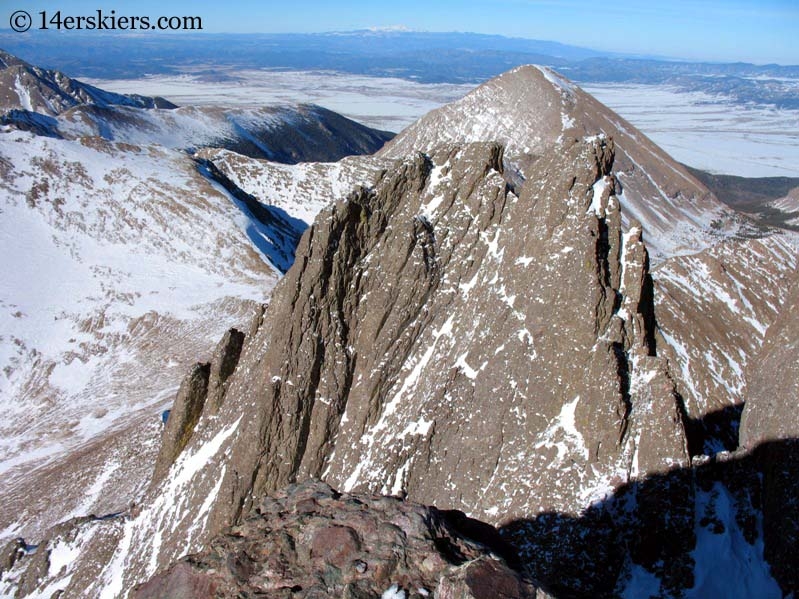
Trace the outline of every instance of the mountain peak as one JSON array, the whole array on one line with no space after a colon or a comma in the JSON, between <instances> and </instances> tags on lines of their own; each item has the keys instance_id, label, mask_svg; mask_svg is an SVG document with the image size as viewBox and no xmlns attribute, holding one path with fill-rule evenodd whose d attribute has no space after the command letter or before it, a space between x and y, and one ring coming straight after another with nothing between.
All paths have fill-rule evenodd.
<instances>
[{"instance_id":1,"label":"mountain peak","mask_svg":"<svg viewBox=\"0 0 799 599\"><path fill-rule=\"evenodd\" d=\"M547 81L553 88L561 93L565 93L570 94L575 92L577 88L575 84L553 69L546 66L531 64L526 64L514 68L506 72L491 80L494 82L504 84L522 81L532 83L541 84L543 80Z\"/></svg>"},{"instance_id":2,"label":"mountain peak","mask_svg":"<svg viewBox=\"0 0 799 599\"><path fill-rule=\"evenodd\" d=\"M429 152L438 146L449 143L498 142L504 146L507 170L522 180L529 178L537 160L558 146L565 146L576 140L601 137L614 140L616 151L616 170L621 191L620 199L625 208L625 230L629 225L628 218L638 219L646 233L653 260L659 261L669 256L700 251L716 242L719 234L729 234L737 229L732 213L697 179L632 125L560 74L547 67L523 64L485 83L459 100L433 111L400 133L380 151L379 155L389 158L400 158L416 151Z\"/></svg>"},{"instance_id":3,"label":"mountain peak","mask_svg":"<svg viewBox=\"0 0 799 599\"><path fill-rule=\"evenodd\" d=\"M511 155L543 154L550 145L561 137L565 128L573 124L572 113L576 86L550 69L533 65L523 65L506 72L486 82L459 100L433 111L402 132L380 152L383 156L397 158L408 155L416 150L429 151L442 143L501 142Z\"/></svg>"},{"instance_id":4,"label":"mountain peak","mask_svg":"<svg viewBox=\"0 0 799 599\"><path fill-rule=\"evenodd\" d=\"M53 116L57 115L71 108L85 104L101 106L117 105L147 108L176 108L175 105L160 97L151 98L134 94L126 95L108 92L69 77L62 72L36 67L0 49L0 113L19 110Z\"/></svg>"},{"instance_id":5,"label":"mountain peak","mask_svg":"<svg viewBox=\"0 0 799 599\"><path fill-rule=\"evenodd\" d=\"M15 56L9 53L4 50L0 49L0 68L7 68L15 66L19 66L30 67L30 64Z\"/></svg>"}]
</instances>

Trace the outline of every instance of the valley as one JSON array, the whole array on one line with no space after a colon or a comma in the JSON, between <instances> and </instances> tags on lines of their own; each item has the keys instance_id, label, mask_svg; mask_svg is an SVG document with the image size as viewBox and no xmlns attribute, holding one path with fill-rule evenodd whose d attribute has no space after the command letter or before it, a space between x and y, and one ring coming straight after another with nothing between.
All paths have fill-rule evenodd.
<instances>
[{"instance_id":1,"label":"valley","mask_svg":"<svg viewBox=\"0 0 799 599\"><path fill-rule=\"evenodd\" d=\"M659 87L664 111L651 110L653 88L580 86L547 66L519 65L479 85L423 84L332 73L250 73L228 99L216 82L190 77L119 80L105 91L3 55L5 89L0 147L1 244L7 271L2 283L0 540L7 541L0 567L0 594L18 597L163 597L164 593L261 592L279 596L421 596L483 597L501 582L510 597L701 596L779 597L797 591L795 479L798 421L793 415L797 276L796 188L791 153L764 154L762 147L791 146L790 109L741 108ZM415 566L407 571L385 559L383 541L394 533ZM751 152L726 153L699 141L720 112L718 144ZM604 93L630 112L621 115L600 101ZM754 172L785 176L757 181L734 177ZM312 535L310 554L298 558L304 535Z\"/></svg>"}]
</instances>

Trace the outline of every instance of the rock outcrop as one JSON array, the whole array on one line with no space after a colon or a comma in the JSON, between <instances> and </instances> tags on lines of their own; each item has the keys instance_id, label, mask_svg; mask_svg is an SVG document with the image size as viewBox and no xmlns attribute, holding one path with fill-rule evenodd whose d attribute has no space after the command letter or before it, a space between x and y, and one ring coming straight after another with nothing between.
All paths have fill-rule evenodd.
<instances>
[{"instance_id":1,"label":"rock outcrop","mask_svg":"<svg viewBox=\"0 0 799 599\"><path fill-rule=\"evenodd\" d=\"M208 389L224 389L222 402L203 392L175 409L202 405L198 419L176 418L178 434L167 437L165 467L136 509L106 525L100 579L93 578L99 557L80 553L64 585L67 596L125 596L134 586L156 577L140 594L186 589L195 594L253 592L263 584L308 592L373 593L430 590L431 580L360 579L357 561L384 560L384 547L369 543L371 525L342 524L353 515L353 496L391 495L444 510L456 510L500 528L529 575L559 595L585 597L639 594L678 598L687 590L723 589L725 573L709 575L706 560L719 534L734 537L731 563L741 554L766 587L775 588L759 548L757 482L750 455L736 455L728 468L721 453L699 473L691 461L691 426L713 402L702 389L686 400L689 383L673 339L691 339L693 354L724 335L672 335L658 323L658 302L659 290L679 287L676 277L653 280L647 243L656 234L661 261L683 250L694 254L735 228L736 218L658 149L552 72L531 67L511 71L399 136L368 169L369 181L321 212L299 242L294 263L275 289L267 309L257 312L232 373L217 385L210 367ZM501 565L476 555L469 564L438 577L438 596L475 596L486 577L510 595L527 591ZM327 496L343 518L337 525L312 523L322 501L295 501L293 493ZM344 500L313 484L265 501L288 486L317 478L344 492ZM406 514L420 508L393 499L373 499L378 514L387 506ZM276 520L286 524L270 542L268 554L250 539L266 536ZM775 293L769 292L747 315L769 315ZM754 354L760 341L748 344L738 334L729 346ZM757 255L784 247L765 242L751 250ZM685 314L702 314L697 300ZM306 569L292 567L301 557Z\"/></svg>"},{"instance_id":2,"label":"rock outcrop","mask_svg":"<svg viewBox=\"0 0 799 599\"><path fill-rule=\"evenodd\" d=\"M201 364L197 363L183 381L167 418L160 451L157 459L153 477L154 482L159 482L189 441L201 414L207 398L210 369L210 363Z\"/></svg>"},{"instance_id":3,"label":"rock outcrop","mask_svg":"<svg viewBox=\"0 0 799 599\"><path fill-rule=\"evenodd\" d=\"M721 238L740 229L740 218L714 196L706 186L632 125L563 76L546 67L523 65L490 80L459 100L432 111L404 130L378 152L378 156L400 158L414 151L431 151L441 144L494 141L505 146L508 171L521 180L534 177L538 158L556 150L564 140L603 135L614 139L616 159L614 165L625 229L635 220L643 225L652 258L658 262L670 256L695 252L715 244Z\"/></svg>"},{"instance_id":4,"label":"rock outcrop","mask_svg":"<svg viewBox=\"0 0 799 599\"><path fill-rule=\"evenodd\" d=\"M797 411L797 399L799 395L799 301L799 280L795 276L790 284L790 294L776 321L768 330L760 353L750 366L747 383L747 400L741 423L741 445L756 452L758 457L757 466L762 479L763 505L763 523L766 554L785 593L799 592L799 561L796 550L799 540L799 497L796 492L799 478L799 415Z\"/></svg>"},{"instance_id":5,"label":"rock outcrop","mask_svg":"<svg viewBox=\"0 0 799 599\"><path fill-rule=\"evenodd\" d=\"M489 526L474 522L471 527L465 517L393 498L335 492L322 482L305 482L262 500L253 512L240 523L209 542L207 551L186 557L132 592L134 599L165 599L169 597L191 597L195 599L258 596L281 598L341 597L353 599L386 596L418 599L431 596L455 599L533 599L538 596L535 587L510 567L500 555L505 549L498 533ZM483 534L470 538L477 531Z\"/></svg>"},{"instance_id":6,"label":"rock outcrop","mask_svg":"<svg viewBox=\"0 0 799 599\"><path fill-rule=\"evenodd\" d=\"M160 450L152 478L153 484L160 482L175 460L189 442L195 427L207 404L209 414L216 413L223 402L227 386L227 380L234 371L239 359L245 338L245 334L235 329L228 330L215 348L211 363L197 363L184 379L166 421Z\"/></svg>"},{"instance_id":7,"label":"rock outcrop","mask_svg":"<svg viewBox=\"0 0 799 599\"><path fill-rule=\"evenodd\" d=\"M227 387L227 381L237 366L245 340L245 333L231 328L223 337L215 349L210 368L206 403L212 413L218 411L223 402Z\"/></svg>"},{"instance_id":8,"label":"rock outcrop","mask_svg":"<svg viewBox=\"0 0 799 599\"><path fill-rule=\"evenodd\" d=\"M370 189L362 188L324 212L299 244L296 262L274 292L269 308L245 346L220 409L202 414L189 444L139 515L126 524L124 545L113 559L126 578L109 583L115 590L144 579L180 556L180 549L198 548L226 527L247 517L264 496L297 481L319 477L344 490L399 495L447 509L458 509L495 524L547 511L576 515L636 479L690 465L676 394L665 363L657 354L652 286L640 227L624 233L612 169L614 150L611 139L572 140L537 163L535 173L517 195L504 173L502 147L493 143L450 146L401 161ZM675 512L672 517L648 518L634 559L666 578L666 586L684 585L693 520ZM671 494L691 495L690 481L639 497L632 513L609 511L609 518L661 513ZM668 535L681 540L676 546L653 550L651 540ZM613 588L619 568L602 575L595 589ZM126 553L125 547L138 547L138 558Z\"/></svg>"},{"instance_id":9,"label":"rock outcrop","mask_svg":"<svg viewBox=\"0 0 799 599\"><path fill-rule=\"evenodd\" d=\"M230 383L230 413L241 413L243 402L258 398L257 418L242 424L230 456L238 471L253 472L254 478L230 480L235 505L220 521L234 517L251 499L298 479L320 476L343 488L408 494L409 498L462 509L489 521L520 516L540 509L577 510L629 479L634 453L641 473L688 463L674 395L647 396L651 387L668 388L668 377L655 356L651 289L640 232L624 236L611 174L612 142L576 142L540 166L539 174L517 197L503 177L501 147L489 144L454 147L407 161L372 190L361 190L323 216L301 243L298 262L274 293L266 325L258 332ZM643 421L650 417L672 423L666 436ZM457 477L468 471L469 483Z\"/></svg>"}]
</instances>

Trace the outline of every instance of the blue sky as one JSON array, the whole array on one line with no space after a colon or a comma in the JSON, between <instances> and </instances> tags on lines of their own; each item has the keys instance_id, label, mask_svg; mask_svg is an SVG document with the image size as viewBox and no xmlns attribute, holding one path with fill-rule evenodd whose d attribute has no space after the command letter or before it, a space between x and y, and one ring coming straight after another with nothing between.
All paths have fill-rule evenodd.
<instances>
[{"instance_id":1,"label":"blue sky","mask_svg":"<svg viewBox=\"0 0 799 599\"><path fill-rule=\"evenodd\" d=\"M135 2L92 0L0 0L4 22L13 10L23 9L35 14L42 10L60 9L63 14L92 14L98 8L128 15L197 15L202 17L205 30L211 32L313 32L350 30L372 27L402 26L422 31L467 31L556 41L603 50L715 61L773 62L799 65L799 0L606 0L498 0L466 1L444 0L347 1L313 0L244 2L240 0L226 0L210 3L193 0L139 0Z\"/></svg>"}]
</instances>

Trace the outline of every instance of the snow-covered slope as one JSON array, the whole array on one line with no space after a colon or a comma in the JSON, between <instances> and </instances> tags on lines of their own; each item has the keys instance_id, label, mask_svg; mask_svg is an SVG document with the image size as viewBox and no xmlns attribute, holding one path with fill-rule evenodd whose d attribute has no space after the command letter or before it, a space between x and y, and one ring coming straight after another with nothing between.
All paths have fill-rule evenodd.
<instances>
[{"instance_id":1,"label":"snow-covered slope","mask_svg":"<svg viewBox=\"0 0 799 599\"><path fill-rule=\"evenodd\" d=\"M382 169L389 167L393 161L369 156L348 157L336 162L307 162L296 164L285 164L252 158L223 149L210 148L198 151L196 157L210 161L239 188L246 191L268 205L276 207L305 222L311 224L320 211L337 200L344 199L356 186L373 184Z\"/></svg>"},{"instance_id":2,"label":"snow-covered slope","mask_svg":"<svg viewBox=\"0 0 799 599\"><path fill-rule=\"evenodd\" d=\"M147 408L147 417L155 422L159 411L169 404L180 378L191 363L205 357L224 328L246 322L255 302L263 302L278 277L275 268L254 249L247 232L258 225L234 203L220 186L205 179L185 154L155 147L139 148L90 139L78 143L33 136L27 133L7 130L0 133L0 164L3 170L0 191L0 250L4 263L0 292L0 470L5 494L30 475L31 469L63 457L78 447L127 425ZM34 515L9 514L4 503L0 531L18 517L24 524L18 533L35 523ZM69 513L76 497L63 497L61 513Z\"/></svg>"},{"instance_id":3,"label":"snow-covered slope","mask_svg":"<svg viewBox=\"0 0 799 599\"><path fill-rule=\"evenodd\" d=\"M348 155L370 153L380 148L392 135L371 129L321 107L310 105L279 105L255 108L184 107L168 110L118 106L102 106L85 104L72 108L55 117L27 110L11 110L1 117L3 123L51 137L74 139L86 136L96 136L109 140L139 145L156 144L170 148L191 151L205 147L223 147L245 155L292 163L304 160L333 161Z\"/></svg>"},{"instance_id":4,"label":"snow-covered slope","mask_svg":"<svg viewBox=\"0 0 799 599\"><path fill-rule=\"evenodd\" d=\"M517 170L523 179L540 155L572 138L587 138L603 135L613 139L616 149L615 170L619 187L617 191L623 208L625 230L634 221L641 223L653 260L658 261L672 255L696 252L715 243L720 236L734 233L738 228L734 213L715 198L708 189L637 129L568 80L548 68L528 65L516 68L485 83L463 98L430 113L406 129L379 152L381 156L399 158L415 151L427 151L443 143L455 142L496 141L505 145L509 170Z\"/></svg>"},{"instance_id":5,"label":"snow-covered slope","mask_svg":"<svg viewBox=\"0 0 799 599\"><path fill-rule=\"evenodd\" d=\"M248 108L198 107L189 106L179 108L164 99L111 93L70 78L59 72L40 69L0 50L0 123L51 137L75 139L85 136L97 136L108 140L138 145L157 144L164 147L192 151L204 147L223 147L243 154L289 163L304 161L333 161L348 155L371 153L379 149L393 134L372 129L319 106L278 104Z\"/></svg>"},{"instance_id":6,"label":"snow-covered slope","mask_svg":"<svg viewBox=\"0 0 799 599\"><path fill-rule=\"evenodd\" d=\"M154 98L137 95L126 95L109 92L73 79L60 72L36 67L0 49L0 113L14 109L18 109L53 116L77 105L86 104L101 106L134 106L144 108L175 108L173 104L161 98Z\"/></svg>"},{"instance_id":7,"label":"snow-covered slope","mask_svg":"<svg viewBox=\"0 0 799 599\"><path fill-rule=\"evenodd\" d=\"M138 108L81 105L57 117L54 129L59 136L73 138L89 135L139 145L153 143L170 148L192 150L204 147L223 147L241 154L288 163L303 161L333 161L348 155L371 153L380 148L392 135L371 129L326 109L311 105L279 105L254 108L183 107L172 110L146 110Z\"/></svg>"}]
</instances>

